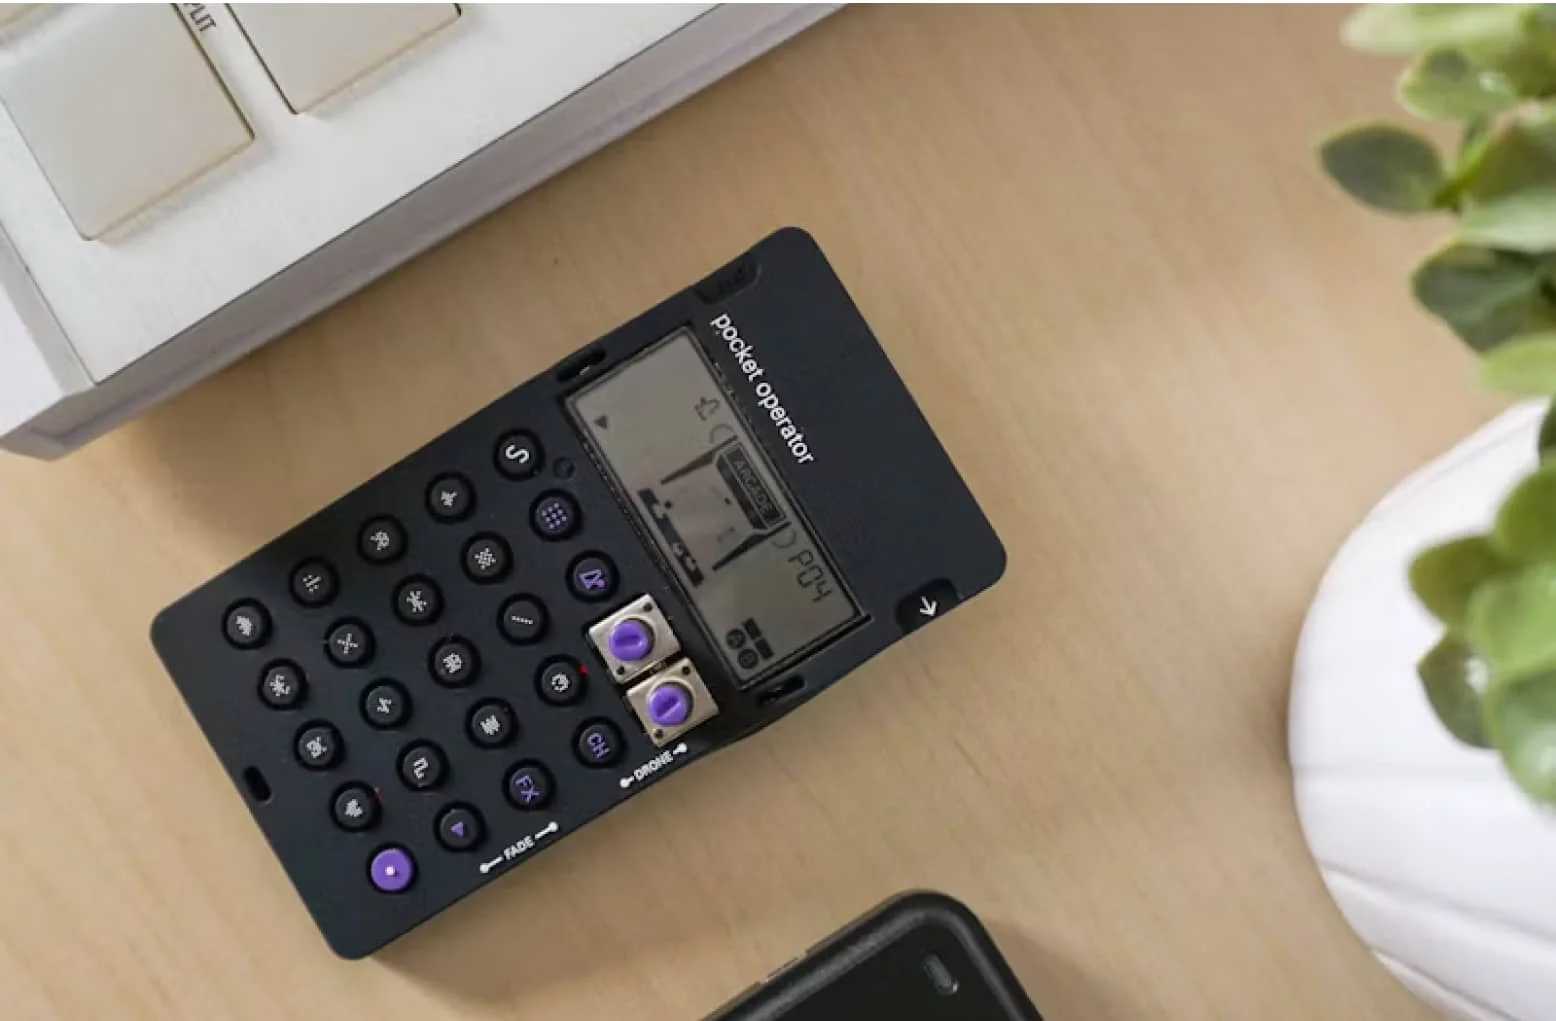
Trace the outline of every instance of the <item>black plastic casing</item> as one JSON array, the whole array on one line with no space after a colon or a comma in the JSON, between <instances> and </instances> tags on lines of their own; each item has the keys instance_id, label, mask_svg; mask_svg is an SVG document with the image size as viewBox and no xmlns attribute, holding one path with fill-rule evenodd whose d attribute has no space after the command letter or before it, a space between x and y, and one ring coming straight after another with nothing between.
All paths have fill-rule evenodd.
<instances>
[{"instance_id":1,"label":"black plastic casing","mask_svg":"<svg viewBox=\"0 0 1556 1021\"><path fill-rule=\"evenodd\" d=\"M331 947L346 958L371 952L663 777L783 716L922 623L910 612L925 585L935 596L935 618L1000 578L1006 559L998 538L816 243L791 227L771 235L737 260L525 383L162 611L151 628L155 648ZM861 608L862 619L771 678L742 691L728 674L674 579L568 415L566 397L684 326L691 329L775 470ZM585 640L588 625L642 593L656 597L719 706L719 714L684 737L685 751L669 754L653 745ZM713 322L723 316L755 347L792 420L801 425L813 460L799 464L764 412ZM467 583L459 568L462 544L482 531L500 534L513 549L515 568L501 585ZM512 646L497 633L499 606L517 592L540 596L551 612L549 636L536 646ZM481 677L468 688L442 689L427 674L433 642L451 634L471 640L480 652ZM558 709L539 700L533 679L543 663L560 654L586 664L593 674L582 704ZM500 752L475 747L464 732L469 708L490 696L510 702L519 720L518 740ZM432 577L445 594L443 616L431 627L404 626L391 613L394 585L411 574ZM609 554L621 577L613 599L596 605L574 599L563 582L572 559L592 550ZM557 796L545 812L519 812L502 797L504 775L519 761L542 761L556 778ZM395 731L373 730L359 712L363 688L382 676L403 683L415 703L411 720ZM435 792L409 792L395 773L397 757L412 740L434 740L450 761L447 782ZM368 833L345 833L330 821L331 794L347 781L363 782L379 791L383 821ZM361 524L385 512L403 521L410 535L406 557L391 565L369 565L355 551ZM336 668L326 656L322 640L330 625L347 617L367 622L377 640L374 659L361 669ZM583 509L579 534L561 542L540 541L529 525L530 509L541 493L569 492ZM485 843L470 852L446 852L433 838L436 813L454 801L475 805L487 824ZM586 768L573 754L573 739L586 720L609 719L626 735L626 755L611 769ZM298 709L273 711L257 698L258 677L276 659L294 660L308 676L309 699ZM428 484L447 471L465 475L477 491L474 512L458 525L434 522L425 511ZM289 575L296 563L325 557L339 573L339 596L324 608L305 608L290 598ZM513 482L496 469L497 438L516 428L532 432L544 447L544 468L536 478ZM303 770L292 749L303 724L323 720L340 729L345 760L324 773ZM226 609L245 599L258 599L271 615L272 637L263 649L237 650L222 635ZM414 885L400 894L381 894L367 882L367 860L390 843L407 848L418 863ZM251 768L263 776L271 797L259 803L243 776Z\"/></svg>"},{"instance_id":2,"label":"black plastic casing","mask_svg":"<svg viewBox=\"0 0 1556 1021\"><path fill-rule=\"evenodd\" d=\"M954 977L965 999L968 986L976 984L1001 1013L1002 1021L1042 1021L1041 1016L983 925L969 908L953 898L934 891L912 891L890 899L843 928L764 981L753 986L708 1017L708 1021L806 1021L806 1003L824 995L848 975L891 948L913 943L912 953L899 956L894 975L874 975L875 984L890 984L894 998L914 998L928 1006L938 996L932 978L923 971L922 959L939 936L947 936L966 956ZM856 991L847 1006L829 1003L827 1017L843 1014L873 1021L911 1021L899 1015L883 1013L884 1005ZM940 1008L946 1012L953 1010L952 1001Z\"/></svg>"}]
</instances>

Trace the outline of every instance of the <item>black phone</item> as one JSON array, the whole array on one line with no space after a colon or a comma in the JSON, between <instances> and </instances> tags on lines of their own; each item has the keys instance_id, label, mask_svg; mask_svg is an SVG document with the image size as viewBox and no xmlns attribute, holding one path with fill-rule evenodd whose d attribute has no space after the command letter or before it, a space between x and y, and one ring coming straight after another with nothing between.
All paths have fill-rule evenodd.
<instances>
[{"instance_id":1,"label":"black phone","mask_svg":"<svg viewBox=\"0 0 1556 1021\"><path fill-rule=\"evenodd\" d=\"M707 1021L969 1021L1043 1021L981 922L965 905L942 893L920 891L900 895L880 905L715 1012Z\"/></svg>"}]
</instances>

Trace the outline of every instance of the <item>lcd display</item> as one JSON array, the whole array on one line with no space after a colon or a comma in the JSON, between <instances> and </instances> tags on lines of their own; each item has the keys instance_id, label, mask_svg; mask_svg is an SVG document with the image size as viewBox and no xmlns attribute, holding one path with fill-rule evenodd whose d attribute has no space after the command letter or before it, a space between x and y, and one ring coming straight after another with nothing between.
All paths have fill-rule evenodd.
<instances>
[{"instance_id":1,"label":"lcd display","mask_svg":"<svg viewBox=\"0 0 1556 1021\"><path fill-rule=\"evenodd\" d=\"M796 654L857 619L857 607L714 374L689 330L680 330L570 399L572 412L607 465L621 491L668 562L739 684L752 684Z\"/></svg>"}]
</instances>

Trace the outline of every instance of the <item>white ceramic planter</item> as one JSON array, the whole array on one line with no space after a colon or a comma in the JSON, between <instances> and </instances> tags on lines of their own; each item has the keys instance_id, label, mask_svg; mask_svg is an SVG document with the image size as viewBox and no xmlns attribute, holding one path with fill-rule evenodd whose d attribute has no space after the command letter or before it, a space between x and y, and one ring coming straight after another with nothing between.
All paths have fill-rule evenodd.
<instances>
[{"instance_id":1,"label":"white ceramic planter","mask_svg":"<svg viewBox=\"0 0 1556 1021\"><path fill-rule=\"evenodd\" d=\"M1457 534L1486 529L1505 492L1535 464L1535 440L1544 405L1532 403L1513 408L1396 487L1349 537L1323 578L1304 626L1296 654L1289 724L1297 807L1309 845L1345 918L1385 965L1419 996L1451 1017L1476 1020L1556 1021L1556 814L1533 806L1506 777L1494 753L1466 748L1446 733L1431 710L1414 671L1415 661L1438 639L1439 627L1419 606L1407 587L1407 564L1419 549Z\"/></svg>"}]
</instances>

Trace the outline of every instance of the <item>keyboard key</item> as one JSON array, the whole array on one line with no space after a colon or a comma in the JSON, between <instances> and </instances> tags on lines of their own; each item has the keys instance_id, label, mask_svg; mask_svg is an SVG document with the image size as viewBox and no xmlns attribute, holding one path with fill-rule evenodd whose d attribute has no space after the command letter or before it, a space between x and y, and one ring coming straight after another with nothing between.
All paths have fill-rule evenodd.
<instances>
[{"instance_id":1,"label":"keyboard key","mask_svg":"<svg viewBox=\"0 0 1556 1021\"><path fill-rule=\"evenodd\" d=\"M447 771L447 761L441 749L433 743L424 741L409 746L401 755L398 768L401 779L411 790L422 791L431 790L441 785Z\"/></svg>"},{"instance_id":2,"label":"keyboard key","mask_svg":"<svg viewBox=\"0 0 1556 1021\"><path fill-rule=\"evenodd\" d=\"M435 680L439 683L449 687L461 687L474 682L479 669L479 659L475 648L463 639L455 637L444 640L434 647L431 658L431 671Z\"/></svg>"},{"instance_id":3,"label":"keyboard key","mask_svg":"<svg viewBox=\"0 0 1556 1021\"><path fill-rule=\"evenodd\" d=\"M375 888L384 893L400 893L411 885L416 873L415 860L404 847L392 846L376 852L369 861L369 878Z\"/></svg>"},{"instance_id":4,"label":"keyboard key","mask_svg":"<svg viewBox=\"0 0 1556 1021\"><path fill-rule=\"evenodd\" d=\"M499 625L504 637L516 644L531 644L540 640L545 634L548 623L547 612L544 605L536 596L520 595L509 599L501 608Z\"/></svg>"},{"instance_id":5,"label":"keyboard key","mask_svg":"<svg viewBox=\"0 0 1556 1021\"><path fill-rule=\"evenodd\" d=\"M374 651L373 635L366 625L358 621L348 620L339 623L332 627L326 636L325 642L327 655L337 666L346 667L361 666L371 659Z\"/></svg>"},{"instance_id":6,"label":"keyboard key","mask_svg":"<svg viewBox=\"0 0 1556 1021\"><path fill-rule=\"evenodd\" d=\"M449 4L300 4L296 5L234 4L231 8L275 84L293 112L303 112L381 66L432 33L454 22L460 14L457 6Z\"/></svg>"},{"instance_id":7,"label":"keyboard key","mask_svg":"<svg viewBox=\"0 0 1556 1021\"><path fill-rule=\"evenodd\" d=\"M463 551L463 564L466 575L474 582L487 583L499 580L508 574L511 563L511 554L506 542L496 535L484 534L469 540Z\"/></svg>"},{"instance_id":8,"label":"keyboard key","mask_svg":"<svg viewBox=\"0 0 1556 1021\"><path fill-rule=\"evenodd\" d=\"M568 658L559 658L543 664L536 677L536 688L541 699L551 705L564 706L575 704L584 697L586 685L583 668L575 661Z\"/></svg>"},{"instance_id":9,"label":"keyboard key","mask_svg":"<svg viewBox=\"0 0 1556 1021\"><path fill-rule=\"evenodd\" d=\"M532 508L531 517L533 526L538 534L545 539L554 540L567 537L576 530L579 520L578 508L570 496L559 491L542 495Z\"/></svg>"},{"instance_id":10,"label":"keyboard key","mask_svg":"<svg viewBox=\"0 0 1556 1021\"><path fill-rule=\"evenodd\" d=\"M343 742L339 731L329 723L319 722L307 726L300 731L295 742L295 751L302 765L311 770L324 770L335 764L341 758L343 751Z\"/></svg>"},{"instance_id":11,"label":"keyboard key","mask_svg":"<svg viewBox=\"0 0 1556 1021\"><path fill-rule=\"evenodd\" d=\"M474 505L474 489L468 480L459 475L453 473L437 477L427 491L427 508L434 518L445 522L461 520L470 513Z\"/></svg>"},{"instance_id":12,"label":"keyboard key","mask_svg":"<svg viewBox=\"0 0 1556 1021\"><path fill-rule=\"evenodd\" d=\"M395 596L395 611L400 620L411 625L422 625L435 621L441 613L443 603L441 591L435 583L424 577L413 577L405 580L397 588Z\"/></svg>"},{"instance_id":13,"label":"keyboard key","mask_svg":"<svg viewBox=\"0 0 1556 1021\"><path fill-rule=\"evenodd\" d=\"M304 606L315 607L326 605L335 597L338 587L338 580L332 565L322 560L314 559L302 563L294 569L291 579L291 591L294 599Z\"/></svg>"},{"instance_id":14,"label":"keyboard key","mask_svg":"<svg viewBox=\"0 0 1556 1021\"><path fill-rule=\"evenodd\" d=\"M452 851L468 850L479 844L484 835L484 824L478 812L472 806L457 804L444 809L436 819L436 832L438 841L445 848Z\"/></svg>"},{"instance_id":15,"label":"keyboard key","mask_svg":"<svg viewBox=\"0 0 1556 1021\"><path fill-rule=\"evenodd\" d=\"M375 792L365 784L353 783L341 788L332 800L332 815L337 825L351 833L369 829L375 825L380 814L380 806Z\"/></svg>"},{"instance_id":16,"label":"keyboard key","mask_svg":"<svg viewBox=\"0 0 1556 1021\"><path fill-rule=\"evenodd\" d=\"M624 751L624 743L620 730L610 721L601 719L588 722L578 733L575 740L575 751L580 761L587 766L602 768L614 765L621 757Z\"/></svg>"},{"instance_id":17,"label":"keyboard key","mask_svg":"<svg viewBox=\"0 0 1556 1021\"><path fill-rule=\"evenodd\" d=\"M508 478L519 480L530 478L537 473L543 462L543 453L539 442L532 434L522 431L514 431L504 435L498 440L494 453L496 467Z\"/></svg>"},{"instance_id":18,"label":"keyboard key","mask_svg":"<svg viewBox=\"0 0 1556 1021\"><path fill-rule=\"evenodd\" d=\"M361 529L358 542L360 555L370 563L383 564L396 560L405 553L407 542L405 530L397 519L386 515L369 520Z\"/></svg>"},{"instance_id":19,"label":"keyboard key","mask_svg":"<svg viewBox=\"0 0 1556 1021\"><path fill-rule=\"evenodd\" d=\"M274 709L290 709L300 704L306 693L306 681L302 671L296 664L289 661L278 661L267 666L260 676L259 695L264 703Z\"/></svg>"},{"instance_id":20,"label":"keyboard key","mask_svg":"<svg viewBox=\"0 0 1556 1021\"><path fill-rule=\"evenodd\" d=\"M380 729L389 729L400 726L407 720L411 712L410 697L403 687L391 680L381 680L375 682L364 691L362 701L362 711L364 718L370 725Z\"/></svg>"},{"instance_id":21,"label":"keyboard key","mask_svg":"<svg viewBox=\"0 0 1556 1021\"><path fill-rule=\"evenodd\" d=\"M544 808L551 800L554 790L554 782L549 772L541 764L529 762L516 765L508 774L505 783L505 792L510 802L517 808L528 811Z\"/></svg>"},{"instance_id":22,"label":"keyboard key","mask_svg":"<svg viewBox=\"0 0 1556 1021\"><path fill-rule=\"evenodd\" d=\"M253 134L174 6L169 4L94 7L69 13L53 31L31 40L0 78L0 99L81 236L98 237L251 144Z\"/></svg>"},{"instance_id":23,"label":"keyboard key","mask_svg":"<svg viewBox=\"0 0 1556 1021\"><path fill-rule=\"evenodd\" d=\"M578 558L569 566L568 583L575 596L585 601L598 601L607 599L614 593L617 582L615 567L609 558L600 553L589 553Z\"/></svg>"},{"instance_id":24,"label":"keyboard key","mask_svg":"<svg viewBox=\"0 0 1556 1021\"><path fill-rule=\"evenodd\" d=\"M498 748L512 742L517 729L513 710L506 702L493 699L479 704L472 709L467 722L467 730L471 739L477 746L485 748Z\"/></svg>"},{"instance_id":25,"label":"keyboard key","mask_svg":"<svg viewBox=\"0 0 1556 1021\"><path fill-rule=\"evenodd\" d=\"M232 607L227 613L224 624L224 630L227 640L239 649L253 649L265 644L270 634L270 618L263 606L253 601L244 601Z\"/></svg>"}]
</instances>

